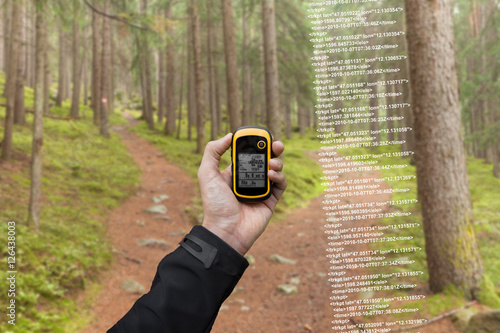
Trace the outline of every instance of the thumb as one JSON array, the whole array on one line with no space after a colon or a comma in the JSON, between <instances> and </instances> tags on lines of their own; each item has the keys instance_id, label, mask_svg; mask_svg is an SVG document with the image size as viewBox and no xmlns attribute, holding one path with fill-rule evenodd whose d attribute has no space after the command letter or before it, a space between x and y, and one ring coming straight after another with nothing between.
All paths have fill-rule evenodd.
<instances>
[{"instance_id":1,"label":"thumb","mask_svg":"<svg viewBox=\"0 0 500 333\"><path fill-rule=\"evenodd\" d=\"M229 133L220 139L213 141L211 141L206 145L203 157L198 172L198 176L199 180L206 178L211 178L216 175L220 174L219 168L219 164L221 157L229 148L231 144L232 133Z\"/></svg>"}]
</instances>

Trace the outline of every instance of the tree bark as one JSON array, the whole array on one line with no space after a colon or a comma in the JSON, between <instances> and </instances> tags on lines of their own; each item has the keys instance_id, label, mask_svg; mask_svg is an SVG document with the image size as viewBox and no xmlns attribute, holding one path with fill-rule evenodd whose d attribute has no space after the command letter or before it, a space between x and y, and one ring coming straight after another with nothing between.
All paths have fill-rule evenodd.
<instances>
[{"instance_id":1,"label":"tree bark","mask_svg":"<svg viewBox=\"0 0 500 333\"><path fill-rule=\"evenodd\" d=\"M165 126L166 134L173 137L176 128L175 123L176 116L175 111L175 50L173 42L174 42L174 29L171 25L168 29L169 41L168 39L166 54L167 52L167 70L166 93L166 111L167 121ZM172 5L169 6L167 13L167 18L171 20L172 18Z\"/></svg>"},{"instance_id":2,"label":"tree bark","mask_svg":"<svg viewBox=\"0 0 500 333\"><path fill-rule=\"evenodd\" d=\"M370 113L374 113L373 114L370 118L370 122L369 127L370 131L379 131L380 127L380 123L378 121L379 114L379 110L376 108L378 105L378 100L375 96L375 98L370 98L369 101ZM381 134L377 133L372 135L375 139L371 142L374 144L370 147L375 150L378 146L379 141L380 143L380 135ZM371 94L377 95L378 91L378 85L373 85ZM377 81L377 77L375 76L373 80L374 82Z\"/></svg>"},{"instance_id":3,"label":"tree bark","mask_svg":"<svg viewBox=\"0 0 500 333\"><path fill-rule=\"evenodd\" d=\"M386 98L387 109L386 110L386 116L389 118L395 116L395 112L389 106L395 102L395 98L389 95L396 92L395 90L395 86L393 85L387 85L386 88L386 93L388 94ZM395 128L395 121L393 120L388 119L386 123L386 127L388 131L387 134L387 140L390 141L394 141L395 139L395 133L391 130Z\"/></svg>"},{"instance_id":4,"label":"tree bark","mask_svg":"<svg viewBox=\"0 0 500 333\"><path fill-rule=\"evenodd\" d=\"M3 12L4 16L3 21L3 37L4 35L3 42L3 72L7 74L9 66L8 67L9 61L10 46L11 36L10 32L11 24L11 16L12 12L11 7L11 0L5 0L3 7ZM7 83L4 88L4 96L5 94Z\"/></svg>"},{"instance_id":5,"label":"tree bark","mask_svg":"<svg viewBox=\"0 0 500 333\"><path fill-rule=\"evenodd\" d=\"M20 14L19 12L20 20L20 28L18 31L20 41L18 45L18 57L16 81L15 99L14 112L14 124L23 125L26 123L25 114L25 107L24 94L26 59L26 53L27 49L26 42L26 20L24 8L25 4L25 0L17 0L17 5L19 6Z\"/></svg>"},{"instance_id":6,"label":"tree bark","mask_svg":"<svg viewBox=\"0 0 500 333\"><path fill-rule=\"evenodd\" d=\"M196 152L200 153L204 150L205 138L205 91L203 83L203 74L201 54L201 48L200 27L198 11L198 2L191 0L191 17L194 58L195 79L194 82L196 94L197 124L197 147Z\"/></svg>"},{"instance_id":7,"label":"tree bark","mask_svg":"<svg viewBox=\"0 0 500 333\"><path fill-rule=\"evenodd\" d=\"M275 13L274 0L262 0L262 23L263 29L264 51L265 77L267 125L275 140L281 139L282 131L282 116L280 106L279 86L276 39L275 18Z\"/></svg>"},{"instance_id":8,"label":"tree bark","mask_svg":"<svg viewBox=\"0 0 500 333\"><path fill-rule=\"evenodd\" d=\"M91 106L93 109L93 120L95 125L99 126L101 118L101 75L101 53L99 43L100 45L100 28L102 19L98 13L92 12L92 41L93 45L92 50L92 56L91 97Z\"/></svg>"},{"instance_id":9,"label":"tree bark","mask_svg":"<svg viewBox=\"0 0 500 333\"><path fill-rule=\"evenodd\" d=\"M222 6L224 44L226 65L227 97L227 110L229 115L230 125L230 130L233 131L241 126L240 106L239 95L238 73L236 53L235 37L234 16L232 2L232 0L221 0Z\"/></svg>"},{"instance_id":10,"label":"tree bark","mask_svg":"<svg viewBox=\"0 0 500 333\"><path fill-rule=\"evenodd\" d=\"M35 225L35 229L39 230L40 222L41 198L42 151L43 143L43 116L44 90L43 86L44 82L44 63L46 48L46 27L44 17L43 7L44 1L37 0L36 19L36 38L35 61L35 77L33 133L32 148L31 171L31 176L30 199L28 213L28 226L33 222Z\"/></svg>"},{"instance_id":11,"label":"tree bark","mask_svg":"<svg viewBox=\"0 0 500 333\"><path fill-rule=\"evenodd\" d=\"M188 108L188 124L187 135L189 142L192 138L192 126L196 126L196 101L195 82L194 59L192 31L192 24L189 24L188 31L188 48L187 52L188 62Z\"/></svg>"},{"instance_id":12,"label":"tree bark","mask_svg":"<svg viewBox=\"0 0 500 333\"><path fill-rule=\"evenodd\" d=\"M452 5L450 0L406 0L406 15L415 135L415 158L417 170L418 197L421 204L425 237L430 289L434 292L442 292L446 286L452 285L461 290L469 297L477 297L483 270L475 234L463 142L461 132L461 123L454 46L452 15Z\"/></svg>"},{"instance_id":13,"label":"tree bark","mask_svg":"<svg viewBox=\"0 0 500 333\"><path fill-rule=\"evenodd\" d=\"M243 64L242 69L243 73L242 92L242 101L243 99L242 111L243 125L251 125L251 115L250 100L251 92L250 71L248 57L248 28L246 8L246 4L243 4L244 8L242 18L243 42L242 54L243 60Z\"/></svg>"},{"instance_id":14,"label":"tree bark","mask_svg":"<svg viewBox=\"0 0 500 333\"><path fill-rule=\"evenodd\" d=\"M207 53L208 63L209 93L210 116L211 122L211 140L216 140L218 132L217 123L216 97L215 84L215 75L214 58L212 42L212 36L213 32L211 12L212 1L211 0L207 2Z\"/></svg>"},{"instance_id":15,"label":"tree bark","mask_svg":"<svg viewBox=\"0 0 500 333\"><path fill-rule=\"evenodd\" d=\"M101 66L102 70L101 81L101 102L100 110L101 108L100 135L108 139L110 137L109 126L109 112L110 86L111 75L110 74L111 70L110 66L111 46L111 40L110 19L106 17L103 17L102 40L102 51ZM107 3L104 7L105 12L110 7Z\"/></svg>"},{"instance_id":16,"label":"tree bark","mask_svg":"<svg viewBox=\"0 0 500 333\"><path fill-rule=\"evenodd\" d=\"M78 13L76 5L74 7L75 12L75 16L73 22L73 39L72 43L73 59L73 85L72 100L70 116L74 118L79 118L80 95L81 87L82 64L80 48L80 28L77 17Z\"/></svg>"},{"instance_id":17,"label":"tree bark","mask_svg":"<svg viewBox=\"0 0 500 333\"><path fill-rule=\"evenodd\" d=\"M67 90L66 92L67 84L67 50L66 35L62 29L63 28L59 28L59 33L58 31L59 39L59 46L58 79L58 87L56 101L56 106L61 106L63 100L67 99Z\"/></svg>"},{"instance_id":18,"label":"tree bark","mask_svg":"<svg viewBox=\"0 0 500 333\"><path fill-rule=\"evenodd\" d=\"M158 109L157 120L159 124L163 123L165 104L165 80L166 82L165 56L164 47L160 45L158 53L158 91L157 95L158 99Z\"/></svg>"},{"instance_id":19,"label":"tree bark","mask_svg":"<svg viewBox=\"0 0 500 333\"><path fill-rule=\"evenodd\" d=\"M17 74L19 54L19 39L18 39L20 27L20 5L16 2L12 3L11 26L11 37L9 59L9 63L7 75L7 80L10 82L17 82ZM7 105L6 108L6 113L4 131L4 135L2 145L2 160L10 160L12 152L12 141L14 117L14 108L16 93L16 84L7 84L5 92Z\"/></svg>"}]
</instances>

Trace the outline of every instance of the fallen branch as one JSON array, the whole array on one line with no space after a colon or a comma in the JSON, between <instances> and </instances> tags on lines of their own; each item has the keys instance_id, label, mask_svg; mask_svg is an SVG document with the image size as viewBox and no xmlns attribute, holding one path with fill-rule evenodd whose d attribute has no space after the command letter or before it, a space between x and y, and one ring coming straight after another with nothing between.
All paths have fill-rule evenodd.
<instances>
[{"instance_id":1,"label":"fallen branch","mask_svg":"<svg viewBox=\"0 0 500 333\"><path fill-rule=\"evenodd\" d=\"M141 263L142 265L142 261L139 259L130 257L124 253L122 252L123 257L127 260L134 262L140 265Z\"/></svg>"},{"instance_id":2,"label":"fallen branch","mask_svg":"<svg viewBox=\"0 0 500 333\"><path fill-rule=\"evenodd\" d=\"M450 316L459 311L467 308L471 306L477 302L473 301L461 307L441 315L435 317L428 320L424 323L411 326L392 329L388 332L400 332L414 329L419 328L440 320L446 317Z\"/></svg>"}]
</instances>

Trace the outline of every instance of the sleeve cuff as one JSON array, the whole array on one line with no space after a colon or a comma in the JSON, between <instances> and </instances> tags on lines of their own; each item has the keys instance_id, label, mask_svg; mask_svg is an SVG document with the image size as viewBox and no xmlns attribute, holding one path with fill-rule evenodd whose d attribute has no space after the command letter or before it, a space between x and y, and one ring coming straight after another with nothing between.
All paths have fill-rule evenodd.
<instances>
[{"instance_id":1,"label":"sleeve cuff","mask_svg":"<svg viewBox=\"0 0 500 333\"><path fill-rule=\"evenodd\" d=\"M239 253L220 238L201 225L197 225L192 228L189 234L194 236L209 244L209 247L214 247L217 253L213 259L213 262L207 266L215 265L230 274L236 276L241 276L249 265L248 261ZM180 243L184 242L197 251L208 251L209 249L202 248L186 238ZM197 256L193 255L199 260L203 262L204 261ZM206 257L211 257L205 253Z\"/></svg>"}]
</instances>

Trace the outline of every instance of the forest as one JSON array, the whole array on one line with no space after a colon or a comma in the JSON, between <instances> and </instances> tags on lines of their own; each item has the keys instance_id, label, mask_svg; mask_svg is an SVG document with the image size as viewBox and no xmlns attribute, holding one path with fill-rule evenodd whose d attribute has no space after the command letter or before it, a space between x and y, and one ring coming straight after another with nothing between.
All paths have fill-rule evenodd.
<instances>
[{"instance_id":1,"label":"forest","mask_svg":"<svg viewBox=\"0 0 500 333\"><path fill-rule=\"evenodd\" d=\"M404 8L384 14L384 18L394 20L394 26L382 27L381 44L393 44L392 30L402 31L397 52L408 57L377 64L378 68L401 67L400 75L408 84L372 88L387 96L365 102L374 113L356 116L368 118L396 116L396 111L377 109L382 104L409 105L400 111L401 121L331 124L318 117L318 72L327 71L312 60L316 49L312 37L311 1L291 0L183 0L3 0L0 9L0 151L0 217L3 235L8 235L15 220L15 243L2 245L2 257L16 257L16 327L2 320L1 332L85 332L104 331L125 313L112 313L99 321L96 314L105 311L100 291L119 290L114 299L128 310L139 295L109 286L107 282L145 271L148 275L141 282L147 289L159 261L189 226L200 223L203 215L196 174L206 143L247 124L269 127L275 139L285 142L285 171L289 186L267 232L279 235L278 226L294 216L321 216L320 196L325 189L317 153L323 147L318 134L326 128L336 133L368 130L385 132L374 137L375 142L402 140L400 146L351 149L349 155L415 151L414 155L401 158L415 177L400 182L412 192L393 195L393 200L419 199L413 205L392 205L391 209L410 213L396 222L421 224L422 228L400 232L412 237L411 245L425 250L414 256L422 276L411 278L428 298L410 303L421 308L420 314L408 314L404 319L436 317L463 305L477 312L500 308L500 244L500 107L500 4L498 0L435 0L436 8L424 0L375 1L351 6L357 9ZM330 330L329 299L314 305L330 291L323 272L329 267L323 258L326 242L320 224L302 229L281 228L307 240L290 241L305 263L291 272L262 263L268 271L259 273L255 281L271 280L270 276L301 276L298 294L284 297L272 286L264 297L278 318L273 329L280 332L285 322L296 322L295 332ZM268 311L243 302L259 286L242 285L216 323L214 333L238 328L248 310L253 319ZM144 197L162 195L162 186L171 187L166 200L165 216L138 215L147 204ZM169 243L159 239L135 253L136 244L122 245L118 239L141 242L128 234L146 236L146 231L155 236L166 233ZM446 316L446 323L421 327L422 332L465 331ZM262 331L271 319L255 319L249 331ZM328 36L356 34L355 28L328 31ZM340 85L357 79L339 76L328 80L329 84ZM340 111L360 104L338 100L333 107ZM393 80L393 74L376 74L369 81ZM334 13L345 9L342 4L332 4L326 12ZM354 51L335 56L344 60L358 58ZM268 256L264 249L257 248L252 260ZM124 213L133 198L141 208ZM377 56L391 56L390 50L380 50ZM382 171L382 177L405 175ZM10 301L6 293L0 297L2 305ZM180 191L180 178L190 192ZM364 322L374 321L374 315L366 315ZM162 171L169 163L179 168ZM390 131L404 126L412 131ZM318 271L301 274L312 266ZM121 274L110 279L112 270ZM352 117L342 111L338 117ZM290 315L277 314L281 308ZM230 163L226 155L221 163Z\"/></svg>"}]
</instances>

